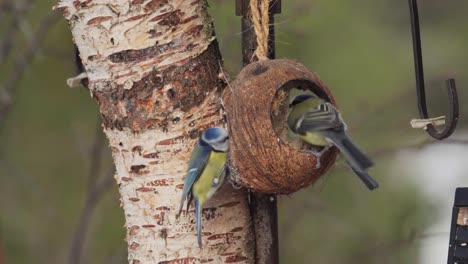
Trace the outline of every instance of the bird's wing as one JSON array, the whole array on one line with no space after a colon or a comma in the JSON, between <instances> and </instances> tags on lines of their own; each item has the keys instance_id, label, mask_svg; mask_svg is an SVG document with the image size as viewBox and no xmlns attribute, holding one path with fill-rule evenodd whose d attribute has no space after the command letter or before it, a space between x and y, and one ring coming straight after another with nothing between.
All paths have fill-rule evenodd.
<instances>
[{"instance_id":1,"label":"bird's wing","mask_svg":"<svg viewBox=\"0 0 468 264\"><path fill-rule=\"evenodd\" d=\"M300 133L304 133L308 131L317 131L333 129L341 129L344 125L341 120L339 113L333 105L329 103L323 103L316 108L304 114L302 118L297 121L297 131Z\"/></svg>"},{"instance_id":2,"label":"bird's wing","mask_svg":"<svg viewBox=\"0 0 468 264\"><path fill-rule=\"evenodd\" d=\"M188 196L191 201L191 193L192 187L195 182L199 177L203 171L209 159L211 151L211 147L199 141L193 150L191 158L189 162L187 175L185 181L178 215L180 215L184 203Z\"/></svg>"}]
</instances>

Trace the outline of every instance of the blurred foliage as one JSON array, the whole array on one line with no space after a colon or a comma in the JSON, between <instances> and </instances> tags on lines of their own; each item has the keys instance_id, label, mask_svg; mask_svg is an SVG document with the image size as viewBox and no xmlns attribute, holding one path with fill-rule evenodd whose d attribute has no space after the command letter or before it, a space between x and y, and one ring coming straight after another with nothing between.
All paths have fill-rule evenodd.
<instances>
[{"instance_id":1,"label":"blurred foliage","mask_svg":"<svg viewBox=\"0 0 468 264\"><path fill-rule=\"evenodd\" d=\"M381 189L370 193L340 160L331 173L313 187L280 199L280 254L282 263L416 263L418 259L417 243L431 218L431 209L418 186L395 176L394 150L427 137L425 133L410 129L408 123L417 113L414 85L412 50L407 1L375 0L340 1L336 0L283 1L282 14L275 17L277 57L295 59L319 74L334 93L355 140L371 153L381 153L376 159L377 167L371 172L381 183ZM96 136L97 106L84 88L70 89L65 85L65 79L74 75L71 35L63 18L50 29L42 46L17 85L12 109L0 133L0 264L3 253L8 263L66 263L71 242L86 195L89 182L90 151ZM446 76L456 76L461 103L468 99L464 87L468 85L468 62L465 48L468 44L466 31L468 2L460 0L446 1L420 1L422 36L430 111L433 116L442 115L447 107L444 83ZM112 191L105 193L94 213L86 240L83 263L127 263L123 213L119 207L117 187L113 184ZM240 18L234 15L234 0L209 1L226 67L233 79L240 68ZM41 19L50 12L55 0L36 1L27 17L21 24L14 46L5 63L0 66L0 87L11 74L12 68ZM0 41L7 31L12 20L10 12L0 13ZM110 153L105 147L102 169L95 178L105 174L112 165ZM467 107L462 103L459 131L465 126Z\"/></svg>"}]
</instances>

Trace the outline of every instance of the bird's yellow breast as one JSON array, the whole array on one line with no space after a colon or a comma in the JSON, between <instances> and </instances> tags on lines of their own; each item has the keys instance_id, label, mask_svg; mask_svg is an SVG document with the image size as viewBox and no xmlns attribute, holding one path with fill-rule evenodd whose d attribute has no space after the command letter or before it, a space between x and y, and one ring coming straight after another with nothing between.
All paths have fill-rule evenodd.
<instances>
[{"instance_id":1,"label":"bird's yellow breast","mask_svg":"<svg viewBox=\"0 0 468 264\"><path fill-rule=\"evenodd\" d=\"M300 135L300 137L301 139L309 144L319 146L328 146L330 143L318 132L308 132L304 135Z\"/></svg>"},{"instance_id":2,"label":"bird's yellow breast","mask_svg":"<svg viewBox=\"0 0 468 264\"><path fill-rule=\"evenodd\" d=\"M208 195L210 191L212 184L213 179L219 176L223 171L227 158L227 153L223 152L218 152L212 151L210 154L209 159L202 173L199 178L195 183L193 187L193 193L196 199L202 204L209 198Z\"/></svg>"}]
</instances>

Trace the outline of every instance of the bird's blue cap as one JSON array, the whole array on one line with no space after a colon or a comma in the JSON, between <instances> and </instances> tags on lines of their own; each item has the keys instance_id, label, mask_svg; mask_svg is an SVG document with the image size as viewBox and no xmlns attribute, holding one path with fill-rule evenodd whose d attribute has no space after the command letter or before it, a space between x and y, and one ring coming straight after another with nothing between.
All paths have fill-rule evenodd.
<instances>
[{"instance_id":1,"label":"bird's blue cap","mask_svg":"<svg viewBox=\"0 0 468 264\"><path fill-rule=\"evenodd\" d=\"M301 94L299 95L294 97L290 104L290 107L300 103L308 99L312 98L316 98L316 96L309 94Z\"/></svg>"},{"instance_id":2,"label":"bird's blue cap","mask_svg":"<svg viewBox=\"0 0 468 264\"><path fill-rule=\"evenodd\" d=\"M211 127L213 128L209 128L204 132L203 137L203 139L207 141L211 141L221 137L224 135L228 134L227 133L225 129L220 127Z\"/></svg>"}]
</instances>

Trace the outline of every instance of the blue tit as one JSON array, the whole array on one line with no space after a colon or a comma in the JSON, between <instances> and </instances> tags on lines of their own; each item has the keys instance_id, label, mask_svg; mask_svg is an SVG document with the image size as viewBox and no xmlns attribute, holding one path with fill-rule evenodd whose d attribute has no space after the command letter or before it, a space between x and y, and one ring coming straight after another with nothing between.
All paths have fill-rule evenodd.
<instances>
[{"instance_id":1,"label":"blue tit","mask_svg":"<svg viewBox=\"0 0 468 264\"><path fill-rule=\"evenodd\" d=\"M288 120L288 132L298 137L303 141L314 146L321 146L325 147L322 151L313 153L318 156L318 163L320 160L320 156L332 145L336 146L344 156L350 166L354 172L364 183L371 191L379 187L378 183L368 174L367 170L375 164L355 145L347 134L347 127L337 109L329 102L323 100L311 92L301 91L297 89L292 89L290 93L290 100Z\"/></svg>"},{"instance_id":2,"label":"blue tit","mask_svg":"<svg viewBox=\"0 0 468 264\"><path fill-rule=\"evenodd\" d=\"M229 147L229 137L227 132L224 128L214 127L204 131L194 149L188 166L188 170L185 181L177 219L180 215L184 204L187 199L187 212L193 199L195 204L196 224L197 236L199 247L202 248L201 230L202 232L202 209L207 200L215 194L218 189L222 186L227 178L227 159Z\"/></svg>"}]
</instances>

